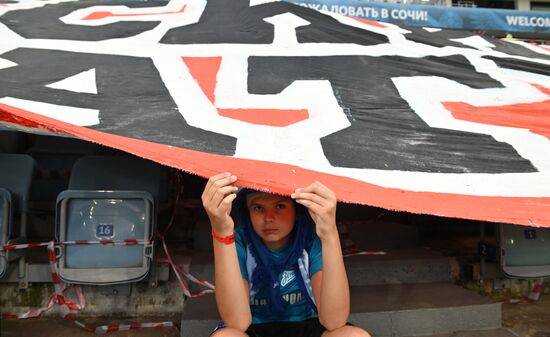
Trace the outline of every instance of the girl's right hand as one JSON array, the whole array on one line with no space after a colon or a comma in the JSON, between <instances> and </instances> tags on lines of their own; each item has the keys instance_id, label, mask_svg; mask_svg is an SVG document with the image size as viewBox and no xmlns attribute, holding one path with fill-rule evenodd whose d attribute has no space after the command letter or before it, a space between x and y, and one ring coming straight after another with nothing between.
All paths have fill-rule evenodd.
<instances>
[{"instance_id":1,"label":"girl's right hand","mask_svg":"<svg viewBox=\"0 0 550 337\"><path fill-rule=\"evenodd\" d=\"M234 222L230 215L233 200L236 198L237 187L233 185L237 178L237 177L228 172L215 175L209 178L201 197L202 203L210 220L213 231L220 236L224 237L230 235L234 232Z\"/></svg>"}]
</instances>

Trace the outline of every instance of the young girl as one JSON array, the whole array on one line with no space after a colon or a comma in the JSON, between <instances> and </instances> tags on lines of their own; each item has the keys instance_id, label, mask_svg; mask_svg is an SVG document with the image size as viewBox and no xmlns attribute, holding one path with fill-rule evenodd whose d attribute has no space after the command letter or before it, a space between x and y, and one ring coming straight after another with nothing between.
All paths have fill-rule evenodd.
<instances>
[{"instance_id":1,"label":"young girl","mask_svg":"<svg viewBox=\"0 0 550 337\"><path fill-rule=\"evenodd\" d=\"M202 203L211 221L215 263L216 303L223 322L212 335L216 337L248 336L255 337L285 336L326 337L369 337L368 333L360 328L346 324L350 308L349 288L336 225L336 198L332 191L318 181L296 191L289 197L243 189L237 194L236 177L227 172L210 177L202 195ZM234 200L239 211L241 225L236 228L230 214Z\"/></svg>"}]
</instances>

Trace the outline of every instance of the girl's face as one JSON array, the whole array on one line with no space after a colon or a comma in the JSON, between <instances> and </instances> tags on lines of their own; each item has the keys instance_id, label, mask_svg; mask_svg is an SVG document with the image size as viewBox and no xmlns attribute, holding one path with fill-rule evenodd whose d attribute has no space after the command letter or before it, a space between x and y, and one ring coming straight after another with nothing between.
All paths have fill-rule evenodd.
<instances>
[{"instance_id":1,"label":"girl's face","mask_svg":"<svg viewBox=\"0 0 550 337\"><path fill-rule=\"evenodd\" d=\"M286 246L291 238L290 236L295 224L296 212L294 203L290 198L278 195L259 192L254 192L247 197L247 206L249 211L251 222L255 231L269 249L274 250L279 250Z\"/></svg>"}]
</instances>

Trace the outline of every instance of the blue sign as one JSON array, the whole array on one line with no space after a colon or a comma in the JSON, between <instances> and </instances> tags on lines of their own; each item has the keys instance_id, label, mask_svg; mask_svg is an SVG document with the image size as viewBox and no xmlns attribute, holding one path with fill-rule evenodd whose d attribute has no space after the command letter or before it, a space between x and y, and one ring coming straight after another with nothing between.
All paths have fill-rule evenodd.
<instances>
[{"instance_id":1,"label":"blue sign","mask_svg":"<svg viewBox=\"0 0 550 337\"><path fill-rule=\"evenodd\" d=\"M395 4L370 2L358 0L287 0L293 3L306 7L322 10L330 11L344 15L407 26L415 26L439 28L512 32L527 32L550 33L550 13L539 11L523 11L499 9L473 8L463 8L440 6Z\"/></svg>"},{"instance_id":2,"label":"blue sign","mask_svg":"<svg viewBox=\"0 0 550 337\"><path fill-rule=\"evenodd\" d=\"M101 238L109 237L109 238L114 236L114 225L112 224L102 224L104 223L100 224L96 227L96 237Z\"/></svg>"},{"instance_id":3,"label":"blue sign","mask_svg":"<svg viewBox=\"0 0 550 337\"><path fill-rule=\"evenodd\" d=\"M496 260L497 258L497 247L494 245L483 242L479 242L478 245L478 251L479 255L490 259Z\"/></svg>"}]
</instances>

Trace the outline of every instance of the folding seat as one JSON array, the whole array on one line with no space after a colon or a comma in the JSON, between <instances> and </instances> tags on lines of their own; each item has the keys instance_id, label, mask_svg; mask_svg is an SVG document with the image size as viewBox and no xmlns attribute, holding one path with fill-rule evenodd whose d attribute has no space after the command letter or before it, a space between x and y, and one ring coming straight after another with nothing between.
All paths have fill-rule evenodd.
<instances>
[{"instance_id":1,"label":"folding seat","mask_svg":"<svg viewBox=\"0 0 550 337\"><path fill-rule=\"evenodd\" d=\"M16 243L21 243L26 241L27 233L27 222L29 207L30 193L33 177L35 165L34 159L28 155L20 154L8 154L0 153L0 205L2 209L0 212L1 229L0 234L0 244L5 244L14 236ZM7 255L3 254L1 265L0 273L5 272ZM25 264L24 254L12 254L13 259L22 257L20 260L20 267Z\"/></svg>"},{"instance_id":2,"label":"folding seat","mask_svg":"<svg viewBox=\"0 0 550 337\"><path fill-rule=\"evenodd\" d=\"M10 233L9 232L11 228L11 195L9 191L3 188L0 188L0 246L6 244ZM7 261L4 252L0 252L0 277L4 276L7 266Z\"/></svg>"},{"instance_id":3,"label":"folding seat","mask_svg":"<svg viewBox=\"0 0 550 337\"><path fill-rule=\"evenodd\" d=\"M503 273L509 277L524 278L537 278L550 276L550 228L543 228L531 227L507 224L499 224L498 229L499 235L500 257L500 263Z\"/></svg>"},{"instance_id":4,"label":"folding seat","mask_svg":"<svg viewBox=\"0 0 550 337\"><path fill-rule=\"evenodd\" d=\"M70 176L70 171L76 160L86 155L96 155L100 154L103 148L99 145L79 139L67 137L44 135L31 135L27 154L31 155L36 161L36 175L32 186L33 202L33 208L38 211L52 215L52 221L55 208L55 201L59 193L67 189ZM45 234L40 232L39 236L51 236L53 232ZM36 229L38 233L41 229Z\"/></svg>"},{"instance_id":5,"label":"folding seat","mask_svg":"<svg viewBox=\"0 0 550 337\"><path fill-rule=\"evenodd\" d=\"M73 167L69 182L69 189L60 193L57 199L56 216L56 235L60 241L86 240L90 241L103 240L151 240L155 226L157 211L157 203L162 190L166 168L152 162L135 157L123 156L87 156L78 160ZM135 282L145 278L149 270L153 256L153 244L141 244L112 246L97 244L62 245L58 261L60 276L65 282L100 285Z\"/></svg>"}]
</instances>

